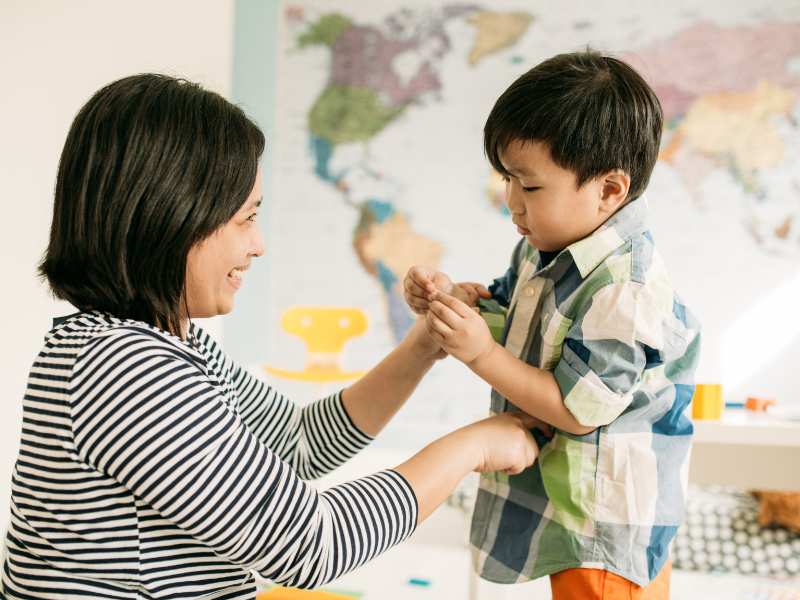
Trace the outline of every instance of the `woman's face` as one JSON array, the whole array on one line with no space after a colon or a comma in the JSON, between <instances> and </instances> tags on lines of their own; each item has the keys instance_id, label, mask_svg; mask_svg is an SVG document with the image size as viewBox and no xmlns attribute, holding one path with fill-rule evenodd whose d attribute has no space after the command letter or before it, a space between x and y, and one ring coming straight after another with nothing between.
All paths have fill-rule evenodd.
<instances>
[{"instance_id":1,"label":"woman's face","mask_svg":"<svg viewBox=\"0 0 800 600\"><path fill-rule=\"evenodd\" d=\"M235 293L242 284L244 273L249 267L252 259L264 253L263 239L256 218L262 197L261 184L261 171L259 168L254 186L247 199L234 216L210 236L190 249L187 260L187 280L186 289L189 318L204 318L229 313L233 307Z\"/></svg>"}]
</instances>

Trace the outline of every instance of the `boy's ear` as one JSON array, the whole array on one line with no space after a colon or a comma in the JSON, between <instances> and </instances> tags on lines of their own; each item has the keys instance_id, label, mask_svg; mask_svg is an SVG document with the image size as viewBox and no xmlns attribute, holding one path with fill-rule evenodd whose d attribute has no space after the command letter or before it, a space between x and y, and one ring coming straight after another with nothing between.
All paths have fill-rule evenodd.
<instances>
[{"instance_id":1,"label":"boy's ear","mask_svg":"<svg viewBox=\"0 0 800 600\"><path fill-rule=\"evenodd\" d=\"M607 173L601 177L601 188L600 209L604 212L610 215L622 206L627 198L630 186L630 176L620 168Z\"/></svg>"}]
</instances>

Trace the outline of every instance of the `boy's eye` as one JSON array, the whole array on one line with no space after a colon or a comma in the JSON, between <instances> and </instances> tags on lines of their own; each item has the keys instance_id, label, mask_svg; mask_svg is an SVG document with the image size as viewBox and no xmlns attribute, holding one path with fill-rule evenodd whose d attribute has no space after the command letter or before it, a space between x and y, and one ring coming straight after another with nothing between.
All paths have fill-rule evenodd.
<instances>
[{"instance_id":1,"label":"boy's eye","mask_svg":"<svg viewBox=\"0 0 800 600\"><path fill-rule=\"evenodd\" d=\"M532 192L537 190L541 188L537 186L530 187L526 187L522 186L524 187L522 188L524 192Z\"/></svg>"},{"instance_id":2,"label":"boy's eye","mask_svg":"<svg viewBox=\"0 0 800 600\"><path fill-rule=\"evenodd\" d=\"M249 221L252 222L256 222L256 220L258 213L254 213L247 217L248 222Z\"/></svg>"}]
</instances>

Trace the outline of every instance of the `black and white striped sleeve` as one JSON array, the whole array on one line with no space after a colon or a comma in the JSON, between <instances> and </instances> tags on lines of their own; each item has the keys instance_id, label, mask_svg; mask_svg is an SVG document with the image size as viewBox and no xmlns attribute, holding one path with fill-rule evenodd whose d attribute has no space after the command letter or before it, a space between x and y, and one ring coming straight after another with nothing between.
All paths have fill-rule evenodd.
<instances>
[{"instance_id":1,"label":"black and white striped sleeve","mask_svg":"<svg viewBox=\"0 0 800 600\"><path fill-rule=\"evenodd\" d=\"M226 356L213 339L198 328L198 337L211 357L221 365L223 370L230 371L238 397L237 409L248 428L266 445L292 466L302 479L316 479L330 472L343 464L369 444L373 438L364 433L355 425L345 409L340 392L313 402L302 408Z\"/></svg>"},{"instance_id":2,"label":"black and white striped sleeve","mask_svg":"<svg viewBox=\"0 0 800 600\"><path fill-rule=\"evenodd\" d=\"M411 486L395 471L383 471L319 493L299 478L293 469L248 429L237 412L224 403L199 366L177 348L132 328L117 328L90 341L77 357L71 380L71 406L74 440L78 456L87 464L113 478L181 528L234 563L256 570L271 580L291 586L314 587L332 580L406 538L415 529L418 506Z\"/></svg>"}]
</instances>

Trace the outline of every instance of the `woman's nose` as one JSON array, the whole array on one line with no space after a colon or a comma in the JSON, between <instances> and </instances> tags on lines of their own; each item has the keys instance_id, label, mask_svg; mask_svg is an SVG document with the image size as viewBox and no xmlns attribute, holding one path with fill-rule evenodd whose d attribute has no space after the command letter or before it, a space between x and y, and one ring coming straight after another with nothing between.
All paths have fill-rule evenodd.
<instances>
[{"instance_id":1,"label":"woman's nose","mask_svg":"<svg viewBox=\"0 0 800 600\"><path fill-rule=\"evenodd\" d=\"M250 253L253 256L258 257L262 256L265 252L265 245L263 235L259 227L256 227L255 230L254 238Z\"/></svg>"}]
</instances>

